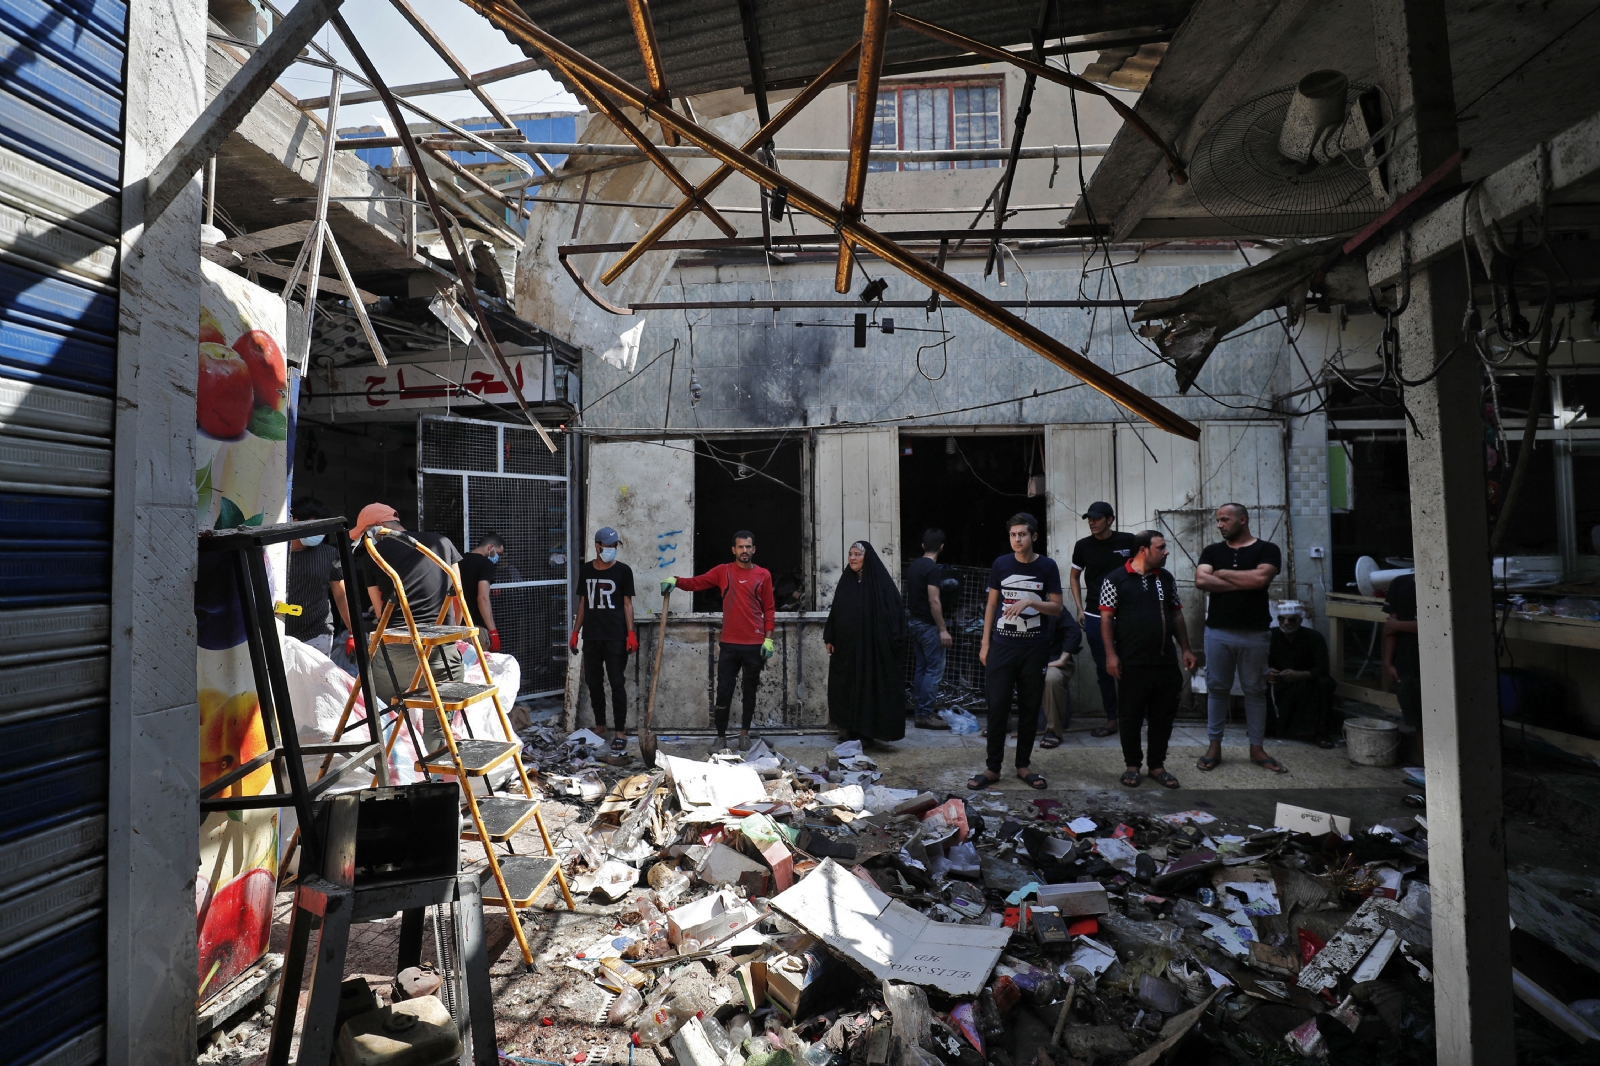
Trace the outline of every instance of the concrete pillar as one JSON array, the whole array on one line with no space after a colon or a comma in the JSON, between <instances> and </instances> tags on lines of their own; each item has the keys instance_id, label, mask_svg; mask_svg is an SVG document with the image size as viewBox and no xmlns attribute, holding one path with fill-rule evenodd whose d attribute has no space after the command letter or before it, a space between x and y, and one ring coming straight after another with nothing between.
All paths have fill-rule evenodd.
<instances>
[{"instance_id":1,"label":"concrete pillar","mask_svg":"<svg viewBox=\"0 0 1600 1066\"><path fill-rule=\"evenodd\" d=\"M126 96L118 357L112 614L108 904L108 1010L105 1060L113 1066L164 1066L195 1062L196 929L194 884L199 860L199 740L193 600L196 547L194 450L200 274L199 259L200 175L149 228L144 225L144 179L204 107L207 8L203 0L133 1L130 5Z\"/></svg>"},{"instance_id":2,"label":"concrete pillar","mask_svg":"<svg viewBox=\"0 0 1600 1066\"><path fill-rule=\"evenodd\" d=\"M1503 831L1501 745L1480 405L1480 369L1475 359L1457 356L1432 382L1405 391L1405 401L1416 424L1408 439L1418 602L1432 892L1437 1060L1457 1066L1486 1066L1514 1061L1507 897ZM1416 135L1391 161L1392 184L1402 192L1447 159L1457 146L1448 37L1443 0L1372 0L1380 78L1397 110L1413 106ZM1458 256L1410 276L1410 306L1397 320L1405 377L1415 380L1428 374L1459 338L1467 282Z\"/></svg>"}]
</instances>

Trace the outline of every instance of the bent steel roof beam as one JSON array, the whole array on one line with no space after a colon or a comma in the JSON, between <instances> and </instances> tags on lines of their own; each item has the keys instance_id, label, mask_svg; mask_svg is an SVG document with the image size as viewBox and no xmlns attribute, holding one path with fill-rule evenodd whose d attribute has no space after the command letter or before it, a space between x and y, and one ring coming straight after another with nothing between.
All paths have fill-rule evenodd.
<instances>
[{"instance_id":1,"label":"bent steel roof beam","mask_svg":"<svg viewBox=\"0 0 1600 1066\"><path fill-rule=\"evenodd\" d=\"M864 194L877 108L878 91L890 13L889 0L866 0L856 89L849 143L850 153L841 217L849 221L858 221ZM850 290L853 262L849 240L841 234L835 284L836 292L846 293Z\"/></svg>"},{"instance_id":2,"label":"bent steel roof beam","mask_svg":"<svg viewBox=\"0 0 1600 1066\"><path fill-rule=\"evenodd\" d=\"M662 124L672 124L681 137L705 149L747 177L769 189L783 186L788 190L789 203L882 258L919 283L926 285L1157 427L1192 440L1199 440L1200 428L1037 327L1015 315L864 224L842 217L840 210L709 131L671 111L658 112ZM565 70L579 73L634 107L647 106L650 95L539 28L520 12L494 0L462 0L497 25L545 54Z\"/></svg>"}]
</instances>

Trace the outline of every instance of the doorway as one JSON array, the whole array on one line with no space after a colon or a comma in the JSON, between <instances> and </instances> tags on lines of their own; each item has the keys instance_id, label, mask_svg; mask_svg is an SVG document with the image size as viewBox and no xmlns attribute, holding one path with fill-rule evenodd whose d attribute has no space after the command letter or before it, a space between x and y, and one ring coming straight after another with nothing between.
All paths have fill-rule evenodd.
<instances>
[{"instance_id":1,"label":"doorway","mask_svg":"<svg viewBox=\"0 0 1600 1066\"><path fill-rule=\"evenodd\" d=\"M947 542L941 561L948 565L988 569L994 559L1008 550L1006 519L1018 512L1032 513L1040 528L1036 551L1048 555L1048 497L1042 493L1044 469L1044 437L1042 433L994 435L915 435L902 432L900 439L900 490L902 561L907 564L921 555L921 533L932 526L944 530ZM1041 494L1030 495L1030 478L1033 486Z\"/></svg>"},{"instance_id":2,"label":"doorway","mask_svg":"<svg viewBox=\"0 0 1600 1066\"><path fill-rule=\"evenodd\" d=\"M805 501L803 467L803 438L792 436L701 439L696 442L694 508L694 571L698 574L731 560L732 534L743 529L752 532L757 548L755 562L772 573L777 610L803 609L808 602L808 583L804 555ZM692 608L696 611L721 611L720 597L715 591L695 592Z\"/></svg>"}]
</instances>

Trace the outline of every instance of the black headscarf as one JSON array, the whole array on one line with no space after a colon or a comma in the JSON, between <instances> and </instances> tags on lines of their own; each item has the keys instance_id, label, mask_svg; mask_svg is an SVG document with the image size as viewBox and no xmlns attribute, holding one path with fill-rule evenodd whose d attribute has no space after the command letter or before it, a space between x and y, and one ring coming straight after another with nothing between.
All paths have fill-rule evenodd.
<instances>
[{"instance_id":1,"label":"black headscarf","mask_svg":"<svg viewBox=\"0 0 1600 1066\"><path fill-rule=\"evenodd\" d=\"M830 718L839 728L877 739L894 740L904 736L904 700L902 670L907 631L904 605L899 591L877 552L868 542L860 541L865 557L860 573L846 569L837 585L824 634L825 642L836 646L830 662L829 691Z\"/></svg>"}]
</instances>

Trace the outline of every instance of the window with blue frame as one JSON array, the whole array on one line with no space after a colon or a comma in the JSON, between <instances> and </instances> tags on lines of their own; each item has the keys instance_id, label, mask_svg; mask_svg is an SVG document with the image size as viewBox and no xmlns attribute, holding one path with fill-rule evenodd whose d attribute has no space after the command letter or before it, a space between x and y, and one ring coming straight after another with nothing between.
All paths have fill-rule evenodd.
<instances>
[{"instance_id":1,"label":"window with blue frame","mask_svg":"<svg viewBox=\"0 0 1600 1066\"><path fill-rule=\"evenodd\" d=\"M873 147L894 150L933 150L1001 148L1001 78L973 79L939 84L920 83L880 88L872 138ZM999 160L970 160L951 162L872 162L869 171L965 169L999 167ZM850 116L854 114L854 92L850 93Z\"/></svg>"}]
</instances>

